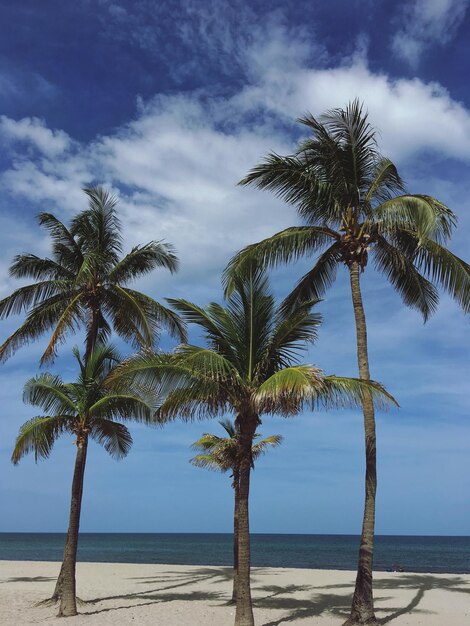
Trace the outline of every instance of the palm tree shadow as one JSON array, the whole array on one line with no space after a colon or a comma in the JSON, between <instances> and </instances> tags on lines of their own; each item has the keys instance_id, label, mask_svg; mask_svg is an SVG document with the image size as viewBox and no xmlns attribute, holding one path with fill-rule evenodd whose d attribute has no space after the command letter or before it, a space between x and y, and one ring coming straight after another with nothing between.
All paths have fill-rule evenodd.
<instances>
[{"instance_id":1,"label":"palm tree shadow","mask_svg":"<svg viewBox=\"0 0 470 626\"><path fill-rule=\"evenodd\" d=\"M191 601L198 600L227 602L229 588L226 593L213 591L192 591L176 593L172 592L168 593L169 590L179 589L200 583L212 583L227 582L232 580L232 568L209 568L205 567L188 571L170 571L159 572L155 576L135 577L127 579L136 581L140 585L152 585L152 588L127 594L119 594L89 599L85 603L91 605L114 600L130 600L143 601L130 605L105 608L90 612L86 612L87 615L116 610L130 608L134 606L141 606L163 602L169 602L173 600Z\"/></svg>"},{"instance_id":2,"label":"palm tree shadow","mask_svg":"<svg viewBox=\"0 0 470 626\"><path fill-rule=\"evenodd\" d=\"M317 592L313 594L310 599L289 597L280 597L284 595L290 595L310 589L323 590L331 590L350 589L351 585L346 583L319 587L297 586L293 585L283 588L273 586L257 588L262 591L269 591L269 595L255 601L255 606L271 609L290 611L286 616L264 624L262 626L278 626L283 623L304 619L317 617L326 612L345 619L349 616L352 594L328 593ZM416 592L408 604L401 607L381 607L380 603L390 600L392 596L382 596L376 598L376 613L389 613L383 617L378 617L379 624L386 625L401 616L412 613L428 614L432 612L418 608L426 593L433 590L445 590L453 592L470 594L470 582L459 576L447 577L441 577L430 575L401 575L396 577L379 579L375 581L375 589L387 591L395 591L400 589L411 590Z\"/></svg>"},{"instance_id":3,"label":"palm tree shadow","mask_svg":"<svg viewBox=\"0 0 470 626\"><path fill-rule=\"evenodd\" d=\"M125 605L115 606L82 613L85 615L93 615L107 612L133 608L175 601L214 601L219 600L225 594L214 592L202 592L194 591L186 593L178 593L160 594L160 593L141 595L143 594L126 594L114 596L108 599L137 600L144 600L146 601Z\"/></svg>"},{"instance_id":4,"label":"palm tree shadow","mask_svg":"<svg viewBox=\"0 0 470 626\"><path fill-rule=\"evenodd\" d=\"M49 582L57 579L53 577L37 576L35 577L13 577L0 581L0 583L8 583L29 582Z\"/></svg>"},{"instance_id":5,"label":"palm tree shadow","mask_svg":"<svg viewBox=\"0 0 470 626\"><path fill-rule=\"evenodd\" d=\"M459 576L447 577L441 577L430 575L400 575L399 577L390 579L380 579L376 581L375 586L378 589L412 589L417 591L414 596L407 605L401 608L394 609L392 613L378 620L380 624L387 624L399 617L408 613L417 612L418 607L427 592L434 590L444 590L453 592L470 594L470 585L469 581ZM420 612L425 613L421 608Z\"/></svg>"}]
</instances>

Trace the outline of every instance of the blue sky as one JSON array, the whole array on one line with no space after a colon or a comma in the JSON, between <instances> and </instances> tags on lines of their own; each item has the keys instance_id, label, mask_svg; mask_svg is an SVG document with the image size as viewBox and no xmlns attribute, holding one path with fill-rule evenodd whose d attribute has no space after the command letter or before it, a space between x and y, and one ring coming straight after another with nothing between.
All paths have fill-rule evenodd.
<instances>
[{"instance_id":1,"label":"blue sky","mask_svg":"<svg viewBox=\"0 0 470 626\"><path fill-rule=\"evenodd\" d=\"M177 246L182 269L175 277L157 271L138 285L156 298L184 297L201 304L220 297L220 274L230 256L241 247L297 222L296 212L267 193L235 186L237 182L268 150L289 154L301 134L295 119L307 111L317 114L357 97L363 100L377 129L382 151L396 162L411 192L433 194L459 214L459 225L450 247L468 260L466 238L470 225L470 88L467 78L470 72L468 0L262 2L176 0L172 3L79 0L74 3L0 0L0 250L0 298L19 286L7 276L10 259L21 250L48 255L48 243L33 217L45 209L66 220L85 205L81 187L103 183L117 193L127 247L161 237ZM395 293L370 266L363 279L373 377L383 382L398 400L402 408L378 415L379 457L378 533L390 534L470 534L469 322L454 303L443 296L437 314L424 326L417 313L404 308ZM230 531L232 507L229 478L189 466L190 445L203 431L218 431L218 423L173 424L159 430L131 426L135 444L128 458L118 464L93 444L86 475L82 521L83 531ZM253 475L252 526L253 532L359 533L363 502L363 460L362 419L358 411L307 414L291 420L266 419L260 432L285 436L283 445L261 460ZM71 439L61 439L49 460L37 464L29 457L13 468L9 459L18 428L35 410L21 404L22 385L36 370L43 341L19 351L2 369L0 432L0 497L3 504L0 531L63 531L66 527L74 448ZM325 318L318 341L305 358L330 373L356 375L353 315L344 271L318 308ZM277 296L285 295L306 266L301 263L278 271L272 278ZM63 349L53 368L69 380L75 374L68 349L82 337L74 337ZM14 330L20 319L1 322L1 339ZM173 345L163 336L163 347Z\"/></svg>"}]
</instances>

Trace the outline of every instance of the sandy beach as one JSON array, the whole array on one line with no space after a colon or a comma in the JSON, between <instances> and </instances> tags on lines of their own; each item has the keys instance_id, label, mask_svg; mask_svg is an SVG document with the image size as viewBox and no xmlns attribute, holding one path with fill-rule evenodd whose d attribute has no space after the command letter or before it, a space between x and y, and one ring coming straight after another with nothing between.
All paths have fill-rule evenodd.
<instances>
[{"instance_id":1,"label":"sandy beach","mask_svg":"<svg viewBox=\"0 0 470 626\"><path fill-rule=\"evenodd\" d=\"M77 569L77 589L79 597L84 601L79 608L81 615L69 620L76 624L121 626L127 624L174 626L233 626L234 608L226 605L230 592L230 569L221 567L138 564L79 563ZM317 624L321 626L340 626L346 617L354 582L354 572L343 571L268 568L254 568L252 579L256 626L276 626L284 624ZM376 613L381 623L396 626L463 626L470 623L470 575L397 573L378 573L375 578ZM55 607L37 607L33 605L51 594L60 564L52 562L0 561L0 623L4 626L14 626L49 622L55 618Z\"/></svg>"}]
</instances>

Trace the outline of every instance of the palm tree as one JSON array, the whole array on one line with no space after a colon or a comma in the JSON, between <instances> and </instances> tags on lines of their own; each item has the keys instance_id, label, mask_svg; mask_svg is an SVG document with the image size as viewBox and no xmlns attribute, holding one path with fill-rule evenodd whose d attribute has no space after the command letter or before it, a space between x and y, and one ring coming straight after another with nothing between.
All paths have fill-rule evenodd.
<instances>
[{"instance_id":1,"label":"palm tree","mask_svg":"<svg viewBox=\"0 0 470 626\"><path fill-rule=\"evenodd\" d=\"M432 196L408 194L394 164L378 152L374 132L358 100L344 108L331 111L317 119L309 114L299 120L312 134L291 157L271 153L239 183L270 190L296 208L305 225L291 227L241 251L229 263L224 276L228 294L234 287L233 278L254 262L267 267L319 254L312 267L300 280L283 305L287 310L303 299L320 298L335 280L337 268L342 265L348 269L356 325L357 353L360 379L370 379L366 324L360 284L360 279L372 251L376 269L388 279L408 306L418 309L426 321L437 307L438 295L433 282L444 288L467 312L470 308L470 266L445 248L456 222L455 214ZM373 544L374 537L376 480L376 440L374 406L366 392L363 405L366 459L365 504L357 577L350 618L346 624L375 624L372 589Z\"/></svg>"},{"instance_id":2,"label":"palm tree","mask_svg":"<svg viewBox=\"0 0 470 626\"><path fill-rule=\"evenodd\" d=\"M64 383L60 377L49 373L44 373L29 380L24 387L24 401L43 410L45 415L35 417L24 424L20 429L12 456L13 463L17 464L21 458L30 452L34 453L36 461L40 458L48 458L55 442L63 433L71 434L75 437L76 455L72 486L69 524L63 558L59 616L77 615L75 571L84 476L89 437L102 445L109 454L117 459L126 456L132 444L132 437L126 426L117 420L135 420L149 422L152 416L152 409L148 401L128 386L110 389L107 384L109 376L120 359L111 346L98 345L88 356L88 361L82 360L76 347L73 353L78 363L80 372L75 383Z\"/></svg>"},{"instance_id":3,"label":"palm tree","mask_svg":"<svg viewBox=\"0 0 470 626\"><path fill-rule=\"evenodd\" d=\"M101 187L84 189L89 201L89 207L75 216L69 229L51 213L40 213L38 220L40 225L45 227L52 240L52 258L40 258L32 254L23 254L16 256L10 268L10 275L19 279L30 278L37 282L19 288L0 302L0 319L27 311L26 321L0 346L0 361L5 361L20 347L28 344L47 332L53 332L41 359L42 364L52 361L56 355L58 346L81 327L86 328L85 363L97 342L104 342L109 338L112 326L121 337L137 346L151 347L161 327L166 328L170 334L184 341L185 327L174 312L143 293L129 288L128 283L150 272L157 267L163 267L174 273L178 267L178 260L172 246L161 241L134 247L127 255L121 257L123 245L121 227L116 211L117 199ZM61 571L52 599L57 600L61 595L62 577Z\"/></svg>"},{"instance_id":4,"label":"palm tree","mask_svg":"<svg viewBox=\"0 0 470 626\"><path fill-rule=\"evenodd\" d=\"M298 363L300 351L315 339L319 318L311 312L314 301L296 303L288 312L276 306L263 273L253 270L250 274L234 280L234 289L225 306L213 302L205 309L184 300L169 300L186 322L196 324L204 332L206 347L182 344L171 355L143 353L128 360L120 369L120 376L129 376L148 388L153 386L162 400L156 414L157 421L165 422L179 417L185 420L214 417L223 414L234 414L237 434L237 453L239 461L238 578L235 626L253 626L250 580L250 545L248 508L253 439L264 414L278 414L286 417L299 414L305 407L326 406L360 405L367 389L376 399L391 398L377 383L325 375L315 366Z\"/></svg>"},{"instance_id":5,"label":"palm tree","mask_svg":"<svg viewBox=\"0 0 470 626\"><path fill-rule=\"evenodd\" d=\"M21 346L28 344L46 332L53 332L41 359L42 363L53 360L59 344L65 341L67 335L75 332L80 327L86 326L85 361L98 341L107 341L112 327L120 336L140 346L151 346L160 327L164 327L174 336L184 340L184 327L175 313L143 293L129 288L128 283L148 273L158 266L173 272L177 271L178 261L172 246L163 242L152 241L144 245L134 247L127 255L121 257L123 242L120 223L116 213L116 198L100 187L83 190L89 199L89 208L77 214L69 229L51 213L40 213L38 223L47 229L52 240L52 258L40 258L32 254L23 254L16 256L10 268L10 275L18 279L30 278L36 282L21 287L0 302L0 319L27 311L26 321L0 346L0 360L5 360Z\"/></svg>"},{"instance_id":6,"label":"palm tree","mask_svg":"<svg viewBox=\"0 0 470 626\"><path fill-rule=\"evenodd\" d=\"M197 467L223 472L231 471L232 485L234 492L233 572L233 581L232 596L230 604L235 604L237 595L238 547L238 519L240 484L240 472L237 441L238 433L233 422L228 418L218 421L228 436L222 437L205 432L202 437L193 444L192 448L201 452L189 461ZM282 436L276 434L260 440L261 434L255 433L253 437L254 443L252 447L252 469L254 469L254 462L262 455L266 453L269 446L275 447L281 444Z\"/></svg>"}]
</instances>

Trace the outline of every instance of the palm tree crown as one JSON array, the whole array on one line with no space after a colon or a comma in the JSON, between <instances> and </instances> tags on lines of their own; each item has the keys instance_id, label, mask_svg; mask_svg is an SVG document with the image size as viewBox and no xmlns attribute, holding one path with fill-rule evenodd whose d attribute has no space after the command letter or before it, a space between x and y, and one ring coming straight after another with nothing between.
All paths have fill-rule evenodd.
<instances>
[{"instance_id":1,"label":"palm tree crown","mask_svg":"<svg viewBox=\"0 0 470 626\"><path fill-rule=\"evenodd\" d=\"M214 471L219 471L224 473L228 471L236 472L239 463L238 452L238 445L237 441L238 435L235 425L230 419L223 419L218 422L225 431L227 436L222 437L209 433L204 433L201 438L192 444L192 448L200 453L189 461L197 467L210 469ZM253 436L252 457L253 467L256 460L261 456L266 453L269 447L275 447L281 444L283 438L279 435L273 435L263 439L261 433L257 433Z\"/></svg>"},{"instance_id":2,"label":"palm tree crown","mask_svg":"<svg viewBox=\"0 0 470 626\"><path fill-rule=\"evenodd\" d=\"M374 131L358 101L354 101L346 108L331 111L317 119L309 114L299 120L312 134L292 156L268 155L263 163L253 168L240 184L253 184L262 189L269 189L296 208L305 225L288 228L256 244L248 246L234 257L225 271L225 279L228 290L232 289L232 276L255 261L261 265L272 266L321 252L312 269L302 278L285 302L288 307L297 299L320 298L334 281L338 265L343 264L350 268L355 262L363 271L372 252L376 269L383 273L397 290L407 305L418 309L426 320L437 307L438 295L431 281L438 283L452 295L466 311L470 310L470 266L445 248L457 219L450 209L431 196L408 194L394 164L378 152Z\"/></svg>"},{"instance_id":3,"label":"palm tree crown","mask_svg":"<svg viewBox=\"0 0 470 626\"><path fill-rule=\"evenodd\" d=\"M25 321L0 348L0 359L5 360L15 352L17 348L34 340L44 333L53 331L41 361L44 362L54 359L59 344L64 341L68 333L74 333L81 325L86 327L86 358L98 341L106 341L113 327L120 336L136 344L151 347L161 325L180 339L185 337L184 328L176 314L153 299L138 291L129 288L127 284L159 266L175 272L179 262L171 245L154 241L135 247L125 256L121 257L123 244L120 223L116 214L116 199L101 188L84 189L89 201L89 207L74 218L69 229L51 213L40 213L39 224L47 229L52 239L52 258L40 258L32 254L17 255L10 268L10 274L17 279L30 278L36 282L20 288L0 302L0 319L29 310Z\"/></svg>"},{"instance_id":4,"label":"palm tree crown","mask_svg":"<svg viewBox=\"0 0 470 626\"><path fill-rule=\"evenodd\" d=\"M158 388L159 396L164 397L155 416L162 422L179 417L185 419L216 417L222 413L234 413L237 421L248 418L258 425L263 414L297 415L307 406L343 406L347 404L360 405L364 390L371 391L378 402L391 398L379 384L355 379L324 375L318 367L298 363L299 357L308 344L315 340L320 317L311 311L316 301L298 302L290 311L276 306L274 297L269 293L267 279L262 271L252 270L250 274L235 279L235 289L228 299L226 307L214 302L204 309L183 299L169 301L187 323L194 323L204 331L206 347L182 343L173 354L143 353L130 358L117 371L118 375L134 378L143 384Z\"/></svg>"},{"instance_id":5,"label":"palm tree crown","mask_svg":"<svg viewBox=\"0 0 470 626\"><path fill-rule=\"evenodd\" d=\"M152 420L152 409L150 401L127 385L111 389L107 384L113 369L119 362L119 357L115 349L108 345L96 347L85 364L76 347L74 353L80 372L76 382L64 383L60 376L47 373L40 374L27 382L24 389L24 401L43 410L46 415L35 417L27 422L21 427L11 459L16 465L24 455L33 452L36 459L48 458L55 442L61 434L68 433L74 435L77 443L89 437L104 447L109 454L118 459L124 457L128 452L132 443L132 438L126 426L120 422L131 419L148 423Z\"/></svg>"}]
</instances>

